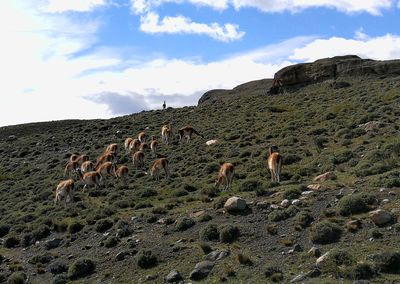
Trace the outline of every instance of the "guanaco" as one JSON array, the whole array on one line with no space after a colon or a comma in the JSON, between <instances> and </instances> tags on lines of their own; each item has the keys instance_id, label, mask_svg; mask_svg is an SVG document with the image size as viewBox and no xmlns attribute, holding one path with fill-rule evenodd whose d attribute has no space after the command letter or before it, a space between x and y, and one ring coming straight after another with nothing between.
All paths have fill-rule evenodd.
<instances>
[{"instance_id":1,"label":"guanaco","mask_svg":"<svg viewBox=\"0 0 400 284\"><path fill-rule=\"evenodd\" d=\"M128 173L129 171L127 166L123 165L122 166L116 167L114 167L114 174L116 178L120 179L125 186L127 185L127 179Z\"/></svg>"},{"instance_id":2,"label":"guanaco","mask_svg":"<svg viewBox=\"0 0 400 284\"><path fill-rule=\"evenodd\" d=\"M130 154L135 151L139 150L139 148L141 144L141 142L137 139L133 139L130 143L128 147L128 153L130 153Z\"/></svg>"},{"instance_id":3,"label":"guanaco","mask_svg":"<svg viewBox=\"0 0 400 284\"><path fill-rule=\"evenodd\" d=\"M272 182L280 182L280 176L282 165L282 157L279 153L274 151L273 147L270 147L269 150L269 156L267 161L268 167L270 171L271 174L271 178Z\"/></svg>"},{"instance_id":4,"label":"guanaco","mask_svg":"<svg viewBox=\"0 0 400 284\"><path fill-rule=\"evenodd\" d=\"M81 167L81 171L84 173L92 171L94 171L94 164L90 161L86 161L82 163Z\"/></svg>"},{"instance_id":5,"label":"guanaco","mask_svg":"<svg viewBox=\"0 0 400 284\"><path fill-rule=\"evenodd\" d=\"M234 176L234 165L230 163L225 163L221 165L219 171L218 176L215 182L215 186L218 188L221 183L224 183L225 185L224 190L230 189L232 185L232 181Z\"/></svg>"},{"instance_id":6,"label":"guanaco","mask_svg":"<svg viewBox=\"0 0 400 284\"><path fill-rule=\"evenodd\" d=\"M161 132L162 139L163 143L167 144L167 145L169 144L172 133L172 130L171 125L169 122L168 124L163 126Z\"/></svg>"},{"instance_id":7,"label":"guanaco","mask_svg":"<svg viewBox=\"0 0 400 284\"><path fill-rule=\"evenodd\" d=\"M139 151L141 151L145 152L145 150L149 148L148 144L146 143L141 143L139 147Z\"/></svg>"},{"instance_id":8,"label":"guanaco","mask_svg":"<svg viewBox=\"0 0 400 284\"><path fill-rule=\"evenodd\" d=\"M101 174L102 178L103 179L108 176L113 176L114 168L114 164L111 162L106 162L102 164L96 169L97 172Z\"/></svg>"},{"instance_id":9,"label":"guanaco","mask_svg":"<svg viewBox=\"0 0 400 284\"><path fill-rule=\"evenodd\" d=\"M204 136L196 131L193 127L187 126L178 130L179 138L180 143L185 136L187 139L187 144L191 139L191 135L192 137L193 133L204 138Z\"/></svg>"},{"instance_id":10,"label":"guanaco","mask_svg":"<svg viewBox=\"0 0 400 284\"><path fill-rule=\"evenodd\" d=\"M100 187L100 183L102 182L102 177L100 173L96 171L94 171L88 172L83 174L81 170L79 168L77 171L79 175L80 178L84 183L83 191L85 191L86 187L91 186L89 185L94 185L96 189Z\"/></svg>"},{"instance_id":11,"label":"guanaco","mask_svg":"<svg viewBox=\"0 0 400 284\"><path fill-rule=\"evenodd\" d=\"M89 156L85 154L80 155L76 154L72 154L70 157L70 161L72 162L75 161L79 164L83 163L84 162L89 160Z\"/></svg>"},{"instance_id":12,"label":"guanaco","mask_svg":"<svg viewBox=\"0 0 400 284\"><path fill-rule=\"evenodd\" d=\"M156 157L157 155L157 150L158 142L155 138L155 136L152 136L151 139L150 147L153 157Z\"/></svg>"},{"instance_id":13,"label":"guanaco","mask_svg":"<svg viewBox=\"0 0 400 284\"><path fill-rule=\"evenodd\" d=\"M129 137L125 139L124 143L124 147L127 154L129 153L129 146L130 144L134 139L130 137Z\"/></svg>"},{"instance_id":14,"label":"guanaco","mask_svg":"<svg viewBox=\"0 0 400 284\"><path fill-rule=\"evenodd\" d=\"M95 169L96 169L102 164L106 162L114 162L116 160L116 156L114 152L106 152L101 156L99 157L95 165Z\"/></svg>"},{"instance_id":15,"label":"guanaco","mask_svg":"<svg viewBox=\"0 0 400 284\"><path fill-rule=\"evenodd\" d=\"M133 165L135 166L136 170L140 168L142 169L144 166L144 161L145 155L143 151L137 151L132 155Z\"/></svg>"},{"instance_id":16,"label":"guanaco","mask_svg":"<svg viewBox=\"0 0 400 284\"><path fill-rule=\"evenodd\" d=\"M109 152L117 154L118 150L118 145L115 143L108 145L105 151L105 153L107 152L111 153Z\"/></svg>"},{"instance_id":17,"label":"guanaco","mask_svg":"<svg viewBox=\"0 0 400 284\"><path fill-rule=\"evenodd\" d=\"M52 189L55 193L55 197L54 202L55 205L63 200L64 200L64 205L66 208L67 198L69 202L73 202L73 194L75 187L74 181L73 179L69 179L67 180L61 181L58 185L56 189Z\"/></svg>"},{"instance_id":18,"label":"guanaco","mask_svg":"<svg viewBox=\"0 0 400 284\"><path fill-rule=\"evenodd\" d=\"M157 182L159 179L159 172L161 168L163 168L165 172L167 180L168 179L170 178L169 164L168 159L164 158L160 158L160 159L155 160L152 165L150 171L151 176L156 178Z\"/></svg>"},{"instance_id":19,"label":"guanaco","mask_svg":"<svg viewBox=\"0 0 400 284\"><path fill-rule=\"evenodd\" d=\"M76 161L79 156L78 154L72 154L69 159L69 161L74 162L72 161Z\"/></svg>"},{"instance_id":20,"label":"guanaco","mask_svg":"<svg viewBox=\"0 0 400 284\"><path fill-rule=\"evenodd\" d=\"M75 160L73 161L69 161L65 167L64 170L64 176L66 177L68 177L66 176L71 177L72 173L76 173L76 169L79 168L79 165L77 161Z\"/></svg>"},{"instance_id":21,"label":"guanaco","mask_svg":"<svg viewBox=\"0 0 400 284\"><path fill-rule=\"evenodd\" d=\"M146 142L146 137L147 139L146 134L145 132L140 132L138 135L138 140L142 143Z\"/></svg>"}]
</instances>

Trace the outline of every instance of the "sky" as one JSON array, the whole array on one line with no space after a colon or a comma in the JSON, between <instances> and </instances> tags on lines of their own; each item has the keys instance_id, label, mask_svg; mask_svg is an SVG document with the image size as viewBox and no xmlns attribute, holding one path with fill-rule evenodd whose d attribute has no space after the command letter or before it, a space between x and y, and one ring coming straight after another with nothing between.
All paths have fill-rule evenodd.
<instances>
[{"instance_id":1,"label":"sky","mask_svg":"<svg viewBox=\"0 0 400 284\"><path fill-rule=\"evenodd\" d=\"M0 126L51 120L108 118L153 109L160 109L165 99L167 106L178 107L196 104L203 93L211 89L230 89L242 83L263 78L272 78L275 72L288 65L303 62L311 62L321 58L350 54L378 60L400 59L400 0L29 0L0 0Z\"/></svg>"}]
</instances>

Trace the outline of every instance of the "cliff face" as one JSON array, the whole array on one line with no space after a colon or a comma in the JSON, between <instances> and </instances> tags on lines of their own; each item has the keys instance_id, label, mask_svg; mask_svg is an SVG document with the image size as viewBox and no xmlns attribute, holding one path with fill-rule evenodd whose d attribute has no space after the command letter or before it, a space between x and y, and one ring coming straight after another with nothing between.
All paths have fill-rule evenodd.
<instances>
[{"instance_id":1,"label":"cliff face","mask_svg":"<svg viewBox=\"0 0 400 284\"><path fill-rule=\"evenodd\" d=\"M349 55L347 56L341 56L323 59L318 60L312 63L306 63L298 64L286 67L277 72L274 77L275 80L280 80L283 86L289 86L293 85L315 83L330 79L336 79L342 76L381 76L400 75L400 60L378 61L367 59L361 59L360 57L353 55Z\"/></svg>"},{"instance_id":2,"label":"cliff face","mask_svg":"<svg viewBox=\"0 0 400 284\"><path fill-rule=\"evenodd\" d=\"M199 104L208 103L230 98L237 95L239 90L242 90L242 86L246 87L251 86L252 90L256 89L266 94L276 94L282 92L283 88L287 88L307 85L328 80L336 80L342 77L355 76L373 76L378 77L395 76L400 75L400 60L379 61L368 59L363 59L355 55L348 55L346 56L338 56L330 58L321 59L311 63L302 63L285 67L276 73L273 80L267 79L246 83L231 90L211 90L205 93L199 100ZM346 87L344 82L334 82L331 86L334 88ZM264 91L260 90L265 87Z\"/></svg>"}]
</instances>

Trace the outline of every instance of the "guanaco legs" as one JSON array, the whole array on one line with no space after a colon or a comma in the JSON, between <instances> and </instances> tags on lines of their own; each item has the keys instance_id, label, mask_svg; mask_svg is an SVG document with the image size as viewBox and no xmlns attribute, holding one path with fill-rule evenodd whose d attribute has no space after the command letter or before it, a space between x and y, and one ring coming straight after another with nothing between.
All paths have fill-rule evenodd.
<instances>
[{"instance_id":1,"label":"guanaco legs","mask_svg":"<svg viewBox=\"0 0 400 284\"><path fill-rule=\"evenodd\" d=\"M127 166L121 165L123 166L115 167L114 168L114 174L117 179L120 179L125 186L127 185L127 181L128 173L129 171Z\"/></svg>"},{"instance_id":2,"label":"guanaco legs","mask_svg":"<svg viewBox=\"0 0 400 284\"><path fill-rule=\"evenodd\" d=\"M154 138L156 137L152 136L151 139L150 147L153 157L156 157L157 155L157 151L158 141Z\"/></svg>"},{"instance_id":3,"label":"guanaco legs","mask_svg":"<svg viewBox=\"0 0 400 284\"><path fill-rule=\"evenodd\" d=\"M161 132L162 139L163 143L167 144L168 145L170 141L172 133L172 130L170 122L169 124L163 126Z\"/></svg>"},{"instance_id":4,"label":"guanaco legs","mask_svg":"<svg viewBox=\"0 0 400 284\"><path fill-rule=\"evenodd\" d=\"M204 138L204 136L196 131L193 127L187 126L178 130L179 138L180 143L185 136L187 139L187 143L191 140L191 136L194 134L195 134Z\"/></svg>"},{"instance_id":5,"label":"guanaco legs","mask_svg":"<svg viewBox=\"0 0 400 284\"><path fill-rule=\"evenodd\" d=\"M159 181L159 172L161 168L163 168L165 172L167 180L168 179L170 178L169 163L167 159L165 158L162 158L155 160L152 165L150 171L151 176L156 178L155 179L158 181Z\"/></svg>"},{"instance_id":6,"label":"guanaco legs","mask_svg":"<svg viewBox=\"0 0 400 284\"><path fill-rule=\"evenodd\" d=\"M52 190L55 191L55 195L54 204L56 205L63 200L64 200L64 205L66 208L67 198L69 202L73 202L73 194L75 187L74 181L73 179L69 179L67 180L61 181L58 185L56 189Z\"/></svg>"},{"instance_id":7,"label":"guanaco legs","mask_svg":"<svg viewBox=\"0 0 400 284\"><path fill-rule=\"evenodd\" d=\"M144 152L140 151L136 151L132 156L133 164L137 171L140 167L140 169L143 169L144 165L144 161L145 157Z\"/></svg>"},{"instance_id":8,"label":"guanaco legs","mask_svg":"<svg viewBox=\"0 0 400 284\"><path fill-rule=\"evenodd\" d=\"M230 163L225 163L221 165L219 171L218 176L215 182L215 186L218 188L220 184L224 183L225 185L224 190L231 188L234 175L234 165Z\"/></svg>"},{"instance_id":9,"label":"guanaco legs","mask_svg":"<svg viewBox=\"0 0 400 284\"><path fill-rule=\"evenodd\" d=\"M269 156L267 161L268 167L270 171L271 174L271 178L272 182L280 182L280 176L282 165L282 157L279 153L274 151L273 147L270 147L269 150Z\"/></svg>"}]
</instances>

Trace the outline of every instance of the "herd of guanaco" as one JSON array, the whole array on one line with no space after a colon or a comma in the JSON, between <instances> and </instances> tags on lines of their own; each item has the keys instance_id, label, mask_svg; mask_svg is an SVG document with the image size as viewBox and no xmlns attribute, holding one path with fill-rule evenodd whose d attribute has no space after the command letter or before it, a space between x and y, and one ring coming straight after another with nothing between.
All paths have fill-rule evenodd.
<instances>
[{"instance_id":1,"label":"herd of guanaco","mask_svg":"<svg viewBox=\"0 0 400 284\"><path fill-rule=\"evenodd\" d=\"M126 187L129 170L126 165L117 166L117 157L119 149L118 144L114 143L107 146L102 155L97 159L95 164L89 160L89 156L84 154L80 155L76 154L72 154L64 169L64 175L70 179L61 181L55 189L55 195L54 204L64 201L64 207L69 202L73 202L73 193L75 189L75 182L72 177L74 174L78 176L80 180L84 184L83 191L90 186L94 186L97 190L103 183L105 178L113 176L122 182ZM153 158L157 157L158 142L155 138L155 136L151 136L150 146L146 143L147 137L146 132L140 132L136 138L129 137L125 139L124 143L125 153L131 157L135 170L144 170L146 151L149 147ZM225 190L231 189L235 169L234 165L230 163L223 163L220 167L215 183L216 188L223 184ZM279 183L282 164L282 156L272 146L269 150L269 156L267 161L267 165L270 171L272 181ZM161 170L165 171L165 176L168 180L170 176L169 162L167 158L158 158L151 163L150 172L151 177L159 181L159 175ZM178 130L179 138L179 142L183 142L184 138L188 144L193 134L195 134L203 138L205 137L192 127L187 126ZM161 134L162 142L167 145L171 144L172 128L170 122L161 128Z\"/></svg>"}]
</instances>

